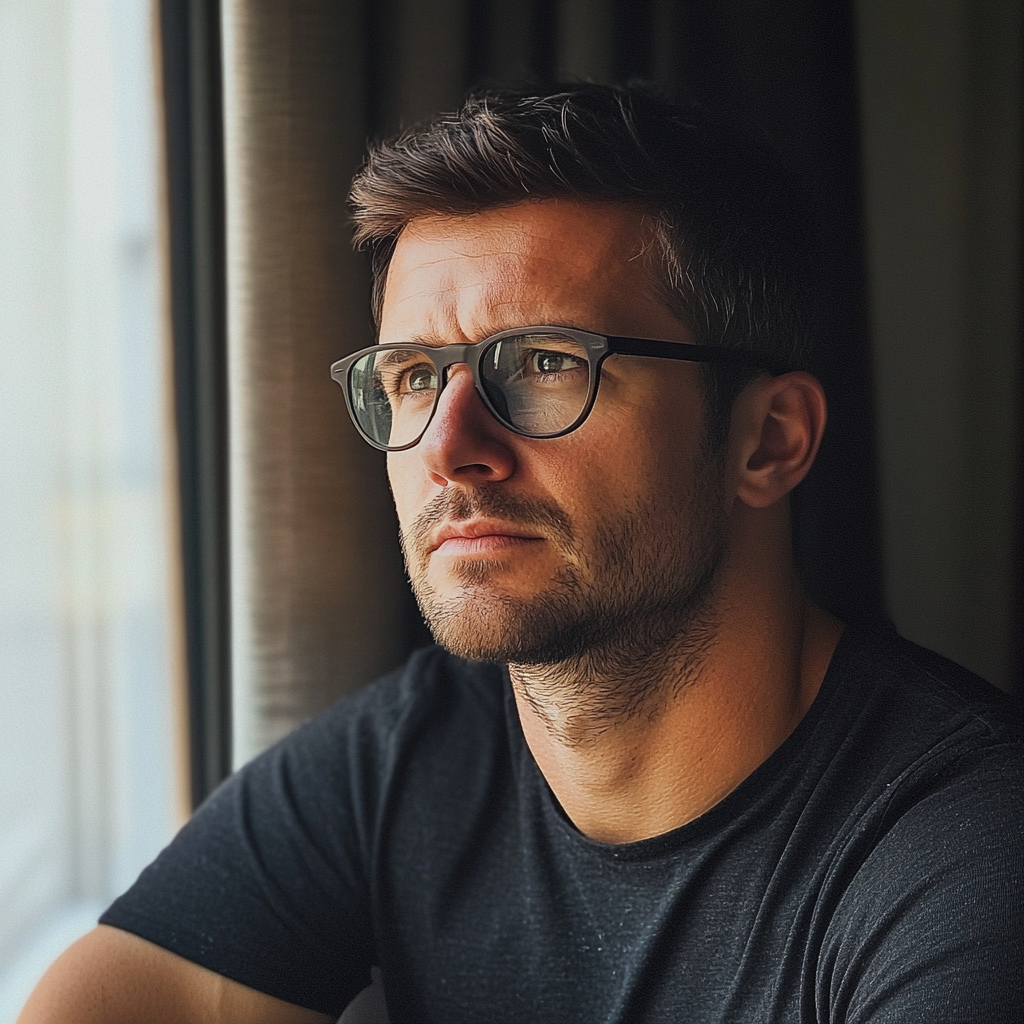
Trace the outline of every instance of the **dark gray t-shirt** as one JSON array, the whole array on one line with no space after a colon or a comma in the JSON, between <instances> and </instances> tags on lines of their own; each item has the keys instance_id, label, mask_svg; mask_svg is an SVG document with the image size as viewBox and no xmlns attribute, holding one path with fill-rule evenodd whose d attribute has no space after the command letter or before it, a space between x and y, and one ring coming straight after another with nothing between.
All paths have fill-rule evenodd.
<instances>
[{"instance_id":1,"label":"dark gray t-shirt","mask_svg":"<svg viewBox=\"0 0 1024 1024\"><path fill-rule=\"evenodd\" d=\"M433 647L417 653L406 666L302 727L226 782L103 919L263 992L335 1015L369 982L370 964L381 965L391 1021L397 1022L586 1022L895 1022L1012 1022L1024 1018L1021 830L1024 807L1019 706L965 671L900 639L887 625L850 627L841 640L818 697L798 728L744 783L703 816L672 833L617 847L588 840L567 820L525 745L504 668L462 662Z\"/></svg>"}]
</instances>

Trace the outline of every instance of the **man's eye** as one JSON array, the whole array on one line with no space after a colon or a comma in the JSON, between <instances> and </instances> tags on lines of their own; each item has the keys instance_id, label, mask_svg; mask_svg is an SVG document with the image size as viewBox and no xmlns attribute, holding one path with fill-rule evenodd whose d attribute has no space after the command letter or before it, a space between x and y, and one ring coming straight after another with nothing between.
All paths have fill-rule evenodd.
<instances>
[{"instance_id":1,"label":"man's eye","mask_svg":"<svg viewBox=\"0 0 1024 1024\"><path fill-rule=\"evenodd\" d=\"M425 365L421 365L408 370L403 376L403 384L402 391L407 392L418 392L434 390L436 386L436 375L432 367Z\"/></svg>"},{"instance_id":2,"label":"man's eye","mask_svg":"<svg viewBox=\"0 0 1024 1024\"><path fill-rule=\"evenodd\" d=\"M392 366L384 368L377 377L377 385L390 401L395 401L411 395L422 395L436 389L437 379L436 372L431 365L421 363L406 367Z\"/></svg>"},{"instance_id":3,"label":"man's eye","mask_svg":"<svg viewBox=\"0 0 1024 1024\"><path fill-rule=\"evenodd\" d=\"M547 375L564 373L579 369L583 365L580 359L568 353L553 351L535 351L531 359L531 368L534 373Z\"/></svg>"}]
</instances>

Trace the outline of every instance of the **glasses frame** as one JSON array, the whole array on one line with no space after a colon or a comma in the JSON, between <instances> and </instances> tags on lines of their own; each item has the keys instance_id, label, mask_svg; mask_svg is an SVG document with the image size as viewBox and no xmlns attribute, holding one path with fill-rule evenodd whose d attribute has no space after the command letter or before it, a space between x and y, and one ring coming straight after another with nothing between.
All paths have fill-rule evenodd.
<instances>
[{"instance_id":1,"label":"glasses frame","mask_svg":"<svg viewBox=\"0 0 1024 1024\"><path fill-rule=\"evenodd\" d=\"M782 365L757 354L741 350L679 342L599 334L574 328L552 325L514 327L489 336L475 343L434 346L417 343L396 343L370 346L356 351L333 363L330 369L331 376L342 388L349 414L360 435L373 447L388 452L408 450L418 444L429 427L447 381L449 368L463 363L469 367L476 390L490 414L504 427L517 435L537 439L550 439L563 436L578 428L589 416L597 396L601 366L607 357L614 354L659 358L758 369L777 376L788 371ZM556 432L537 434L522 430L503 417L491 402L482 384L480 368L484 353L494 344L506 338L545 332L557 333L575 341L586 351L589 365L589 393L580 413L570 425ZM424 353L437 368L440 382L432 407L422 430L414 440L398 447L380 444L363 430L353 408L350 385L351 371L358 360L376 351L409 350Z\"/></svg>"}]
</instances>

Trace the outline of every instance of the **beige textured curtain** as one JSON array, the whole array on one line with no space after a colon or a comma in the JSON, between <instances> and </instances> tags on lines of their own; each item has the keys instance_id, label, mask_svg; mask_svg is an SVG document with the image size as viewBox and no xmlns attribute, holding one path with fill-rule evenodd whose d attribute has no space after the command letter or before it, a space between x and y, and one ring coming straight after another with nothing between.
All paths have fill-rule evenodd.
<instances>
[{"instance_id":1,"label":"beige textured curtain","mask_svg":"<svg viewBox=\"0 0 1024 1024\"><path fill-rule=\"evenodd\" d=\"M328 375L331 361L371 340L363 266L350 251L345 205L347 185L366 143L359 111L364 84L357 5L279 0L229 0L224 7L231 523L233 760L239 765L300 721L399 662L403 653L402 629L405 586L382 456L368 448L349 427L341 393Z\"/></svg>"}]
</instances>

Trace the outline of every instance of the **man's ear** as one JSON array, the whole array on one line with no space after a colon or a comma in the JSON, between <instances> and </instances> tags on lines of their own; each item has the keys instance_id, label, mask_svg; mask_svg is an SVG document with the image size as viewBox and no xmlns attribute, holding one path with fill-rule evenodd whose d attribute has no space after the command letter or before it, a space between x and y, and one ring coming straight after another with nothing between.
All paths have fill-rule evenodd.
<instances>
[{"instance_id":1,"label":"man's ear","mask_svg":"<svg viewBox=\"0 0 1024 1024\"><path fill-rule=\"evenodd\" d=\"M793 372L771 378L761 378L751 383L737 399L733 414L732 431L737 477L736 495L747 505L756 508L767 507L792 490L807 474L817 453L826 424L827 408L823 387L816 378L805 372Z\"/></svg>"}]
</instances>

